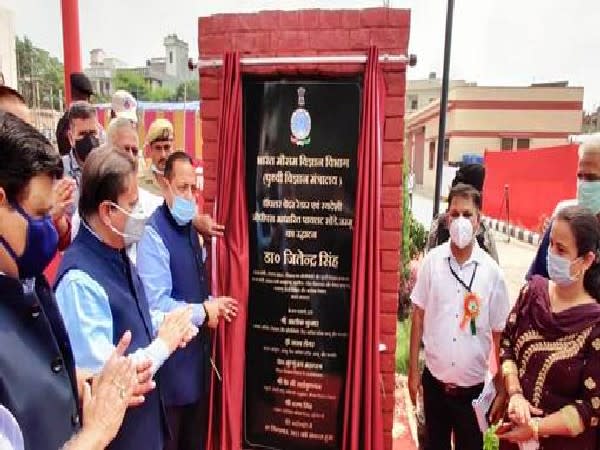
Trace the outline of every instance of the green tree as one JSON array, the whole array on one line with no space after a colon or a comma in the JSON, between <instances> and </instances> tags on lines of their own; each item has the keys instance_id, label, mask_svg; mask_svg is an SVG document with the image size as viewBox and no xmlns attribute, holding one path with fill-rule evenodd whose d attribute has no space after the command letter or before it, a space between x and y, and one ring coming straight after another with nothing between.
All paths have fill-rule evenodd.
<instances>
[{"instance_id":1,"label":"green tree","mask_svg":"<svg viewBox=\"0 0 600 450\"><path fill-rule=\"evenodd\" d=\"M147 100L150 90L143 76L138 72L130 70L118 70L114 78L113 82L115 90L123 89L131 93L137 100Z\"/></svg>"},{"instance_id":2,"label":"green tree","mask_svg":"<svg viewBox=\"0 0 600 450\"><path fill-rule=\"evenodd\" d=\"M30 39L26 35L21 40L17 35L16 42L18 85L18 89L25 98L29 106L38 106L38 91L39 93L39 107L46 108L59 109L60 102L59 95L61 91L64 93L64 66L56 57L50 56L49 52L34 46Z\"/></svg>"},{"instance_id":3,"label":"green tree","mask_svg":"<svg viewBox=\"0 0 600 450\"><path fill-rule=\"evenodd\" d=\"M184 99L187 101L195 101L199 100L199 80L191 80L180 84L177 88L175 98L176 101L184 101ZM187 87L187 92L185 91Z\"/></svg>"},{"instance_id":4,"label":"green tree","mask_svg":"<svg viewBox=\"0 0 600 450\"><path fill-rule=\"evenodd\" d=\"M175 100L175 93L171 89L164 87L153 88L147 95L147 100L157 102L169 102Z\"/></svg>"}]
</instances>

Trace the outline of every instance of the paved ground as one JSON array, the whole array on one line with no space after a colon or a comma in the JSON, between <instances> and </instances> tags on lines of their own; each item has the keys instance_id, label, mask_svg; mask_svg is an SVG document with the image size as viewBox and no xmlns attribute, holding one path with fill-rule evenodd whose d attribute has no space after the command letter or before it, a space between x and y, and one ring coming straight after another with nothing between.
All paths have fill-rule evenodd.
<instances>
[{"instance_id":1,"label":"paved ground","mask_svg":"<svg viewBox=\"0 0 600 450\"><path fill-rule=\"evenodd\" d=\"M507 236L501 233L495 233L495 239L498 251L500 262L500 266L503 270L508 287L511 302L515 302L519 292L524 283L525 275L536 252L536 247L518 240L511 238L509 243Z\"/></svg>"}]
</instances>

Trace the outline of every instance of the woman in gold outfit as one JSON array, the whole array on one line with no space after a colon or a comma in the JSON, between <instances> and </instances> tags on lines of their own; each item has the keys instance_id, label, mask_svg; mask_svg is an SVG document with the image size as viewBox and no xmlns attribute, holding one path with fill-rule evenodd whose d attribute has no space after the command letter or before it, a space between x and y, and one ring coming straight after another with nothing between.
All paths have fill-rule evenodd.
<instances>
[{"instance_id":1,"label":"woman in gold outfit","mask_svg":"<svg viewBox=\"0 0 600 450\"><path fill-rule=\"evenodd\" d=\"M600 415L600 294L600 226L596 217L584 208L573 206L561 211L552 226L547 264L550 280L536 276L523 288L516 304L509 317L501 345L502 370L509 399L507 414L508 424L500 428L501 450L517 449L520 442L533 441L533 446L545 450L596 450L597 428Z\"/></svg>"}]
</instances>

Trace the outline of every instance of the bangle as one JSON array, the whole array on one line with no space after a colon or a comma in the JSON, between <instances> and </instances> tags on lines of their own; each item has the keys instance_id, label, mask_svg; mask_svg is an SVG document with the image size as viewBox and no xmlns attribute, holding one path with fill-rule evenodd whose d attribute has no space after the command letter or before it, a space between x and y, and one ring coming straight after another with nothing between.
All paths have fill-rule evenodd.
<instances>
[{"instance_id":1,"label":"bangle","mask_svg":"<svg viewBox=\"0 0 600 450\"><path fill-rule=\"evenodd\" d=\"M535 441L539 441L539 424L541 419L539 418L532 418L529 422L529 426L531 427L533 434L533 438Z\"/></svg>"},{"instance_id":2,"label":"bangle","mask_svg":"<svg viewBox=\"0 0 600 450\"><path fill-rule=\"evenodd\" d=\"M515 362L511 360L507 360L502 363L501 370L503 377L506 377L510 375L518 375L518 370L517 366Z\"/></svg>"}]
</instances>

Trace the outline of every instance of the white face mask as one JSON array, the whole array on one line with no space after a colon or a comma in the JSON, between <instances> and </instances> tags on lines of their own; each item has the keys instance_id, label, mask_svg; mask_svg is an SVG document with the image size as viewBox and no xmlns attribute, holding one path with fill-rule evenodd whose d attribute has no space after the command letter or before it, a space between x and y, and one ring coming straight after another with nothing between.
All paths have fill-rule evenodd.
<instances>
[{"instance_id":1,"label":"white face mask","mask_svg":"<svg viewBox=\"0 0 600 450\"><path fill-rule=\"evenodd\" d=\"M451 240L458 248L463 249L469 245L473 242L473 232L474 234L473 226L470 220L462 216L460 216L452 220L449 231Z\"/></svg>"},{"instance_id":2,"label":"white face mask","mask_svg":"<svg viewBox=\"0 0 600 450\"><path fill-rule=\"evenodd\" d=\"M144 232L146 223L149 217L144 212L142 207L139 202L135 205L131 212L128 212L115 203L111 202L113 206L127 216L124 232L117 230L113 225L109 225L110 229L117 234L123 237L126 248L135 243L139 242Z\"/></svg>"}]
</instances>

